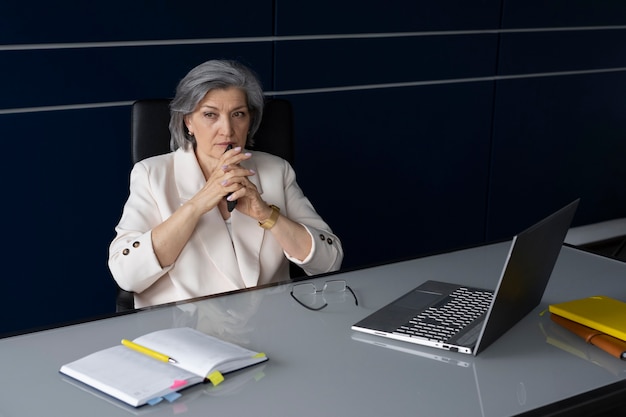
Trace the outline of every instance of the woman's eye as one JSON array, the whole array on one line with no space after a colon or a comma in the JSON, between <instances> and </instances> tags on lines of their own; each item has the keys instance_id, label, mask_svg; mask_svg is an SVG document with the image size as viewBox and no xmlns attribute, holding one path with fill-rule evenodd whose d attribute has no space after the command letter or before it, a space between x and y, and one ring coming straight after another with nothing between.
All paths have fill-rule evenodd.
<instances>
[{"instance_id":1,"label":"woman's eye","mask_svg":"<svg viewBox=\"0 0 626 417\"><path fill-rule=\"evenodd\" d=\"M245 117L246 113L243 111L237 111L233 113L233 117L239 118L241 117Z\"/></svg>"},{"instance_id":2,"label":"woman's eye","mask_svg":"<svg viewBox=\"0 0 626 417\"><path fill-rule=\"evenodd\" d=\"M213 118L215 117L215 113L210 112L206 112L205 114L204 112L204 116L208 118Z\"/></svg>"}]
</instances>

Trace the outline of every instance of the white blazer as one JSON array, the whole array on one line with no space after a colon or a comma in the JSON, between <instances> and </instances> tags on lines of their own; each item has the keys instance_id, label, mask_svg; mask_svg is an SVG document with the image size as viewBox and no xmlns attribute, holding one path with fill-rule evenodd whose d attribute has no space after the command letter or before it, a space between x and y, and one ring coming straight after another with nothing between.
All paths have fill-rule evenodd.
<instances>
[{"instance_id":1,"label":"white blazer","mask_svg":"<svg viewBox=\"0 0 626 417\"><path fill-rule=\"evenodd\" d=\"M146 159L135 164L130 175L130 192L119 223L116 227L116 236L110 245L108 264L114 278L121 288L135 293L135 307L142 307L250 287L289 279L288 259L298 264L309 275L339 270L343 257L343 249L339 239L317 213L296 182L295 172L288 162L269 153L250 151L253 157L240 164L257 173L247 178L255 184L264 201L279 207L282 214L304 226L312 237L313 247L307 258L301 262L285 253L270 232L260 227L256 220L235 210L231 213L232 239L217 206L204 215L174 264L161 268L152 246L151 231L200 190L206 181L193 151L179 149L174 152Z\"/></svg>"}]
</instances>

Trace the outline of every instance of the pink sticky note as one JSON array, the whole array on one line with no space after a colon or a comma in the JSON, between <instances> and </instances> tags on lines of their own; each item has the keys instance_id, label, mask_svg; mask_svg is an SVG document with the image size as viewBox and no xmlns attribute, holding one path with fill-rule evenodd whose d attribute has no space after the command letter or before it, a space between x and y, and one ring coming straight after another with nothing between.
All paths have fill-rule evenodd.
<instances>
[{"instance_id":1,"label":"pink sticky note","mask_svg":"<svg viewBox=\"0 0 626 417\"><path fill-rule=\"evenodd\" d=\"M186 385L187 383L187 381L183 380L174 380L174 382L170 388L173 389L177 389L181 387Z\"/></svg>"}]
</instances>

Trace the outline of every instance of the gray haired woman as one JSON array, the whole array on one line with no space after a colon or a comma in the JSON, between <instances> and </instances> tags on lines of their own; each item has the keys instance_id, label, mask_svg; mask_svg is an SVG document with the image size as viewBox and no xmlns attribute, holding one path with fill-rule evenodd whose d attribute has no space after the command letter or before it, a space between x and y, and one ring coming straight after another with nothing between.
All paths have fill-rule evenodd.
<instances>
[{"instance_id":1,"label":"gray haired woman","mask_svg":"<svg viewBox=\"0 0 626 417\"><path fill-rule=\"evenodd\" d=\"M294 170L285 160L267 153L247 150L261 121L264 101L260 81L250 69L235 61L210 60L192 69L180 82L171 105L170 131L172 152L146 159L135 164L131 173L129 195L109 251L109 267L120 288L134 292L136 308L244 288L289 279L288 261L296 263L309 275L338 270L344 257L341 242L315 210L298 185Z\"/></svg>"}]
</instances>

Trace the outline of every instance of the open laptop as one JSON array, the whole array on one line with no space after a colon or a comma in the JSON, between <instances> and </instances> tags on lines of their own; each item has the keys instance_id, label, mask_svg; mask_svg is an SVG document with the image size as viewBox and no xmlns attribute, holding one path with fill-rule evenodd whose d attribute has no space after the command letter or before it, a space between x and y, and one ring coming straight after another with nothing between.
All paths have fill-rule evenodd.
<instances>
[{"instance_id":1,"label":"open laptop","mask_svg":"<svg viewBox=\"0 0 626 417\"><path fill-rule=\"evenodd\" d=\"M496 340L540 303L542 297L579 203L577 199L514 237L499 281L495 291L430 280L378 310L352 326L353 330L441 349L476 355Z\"/></svg>"}]
</instances>

